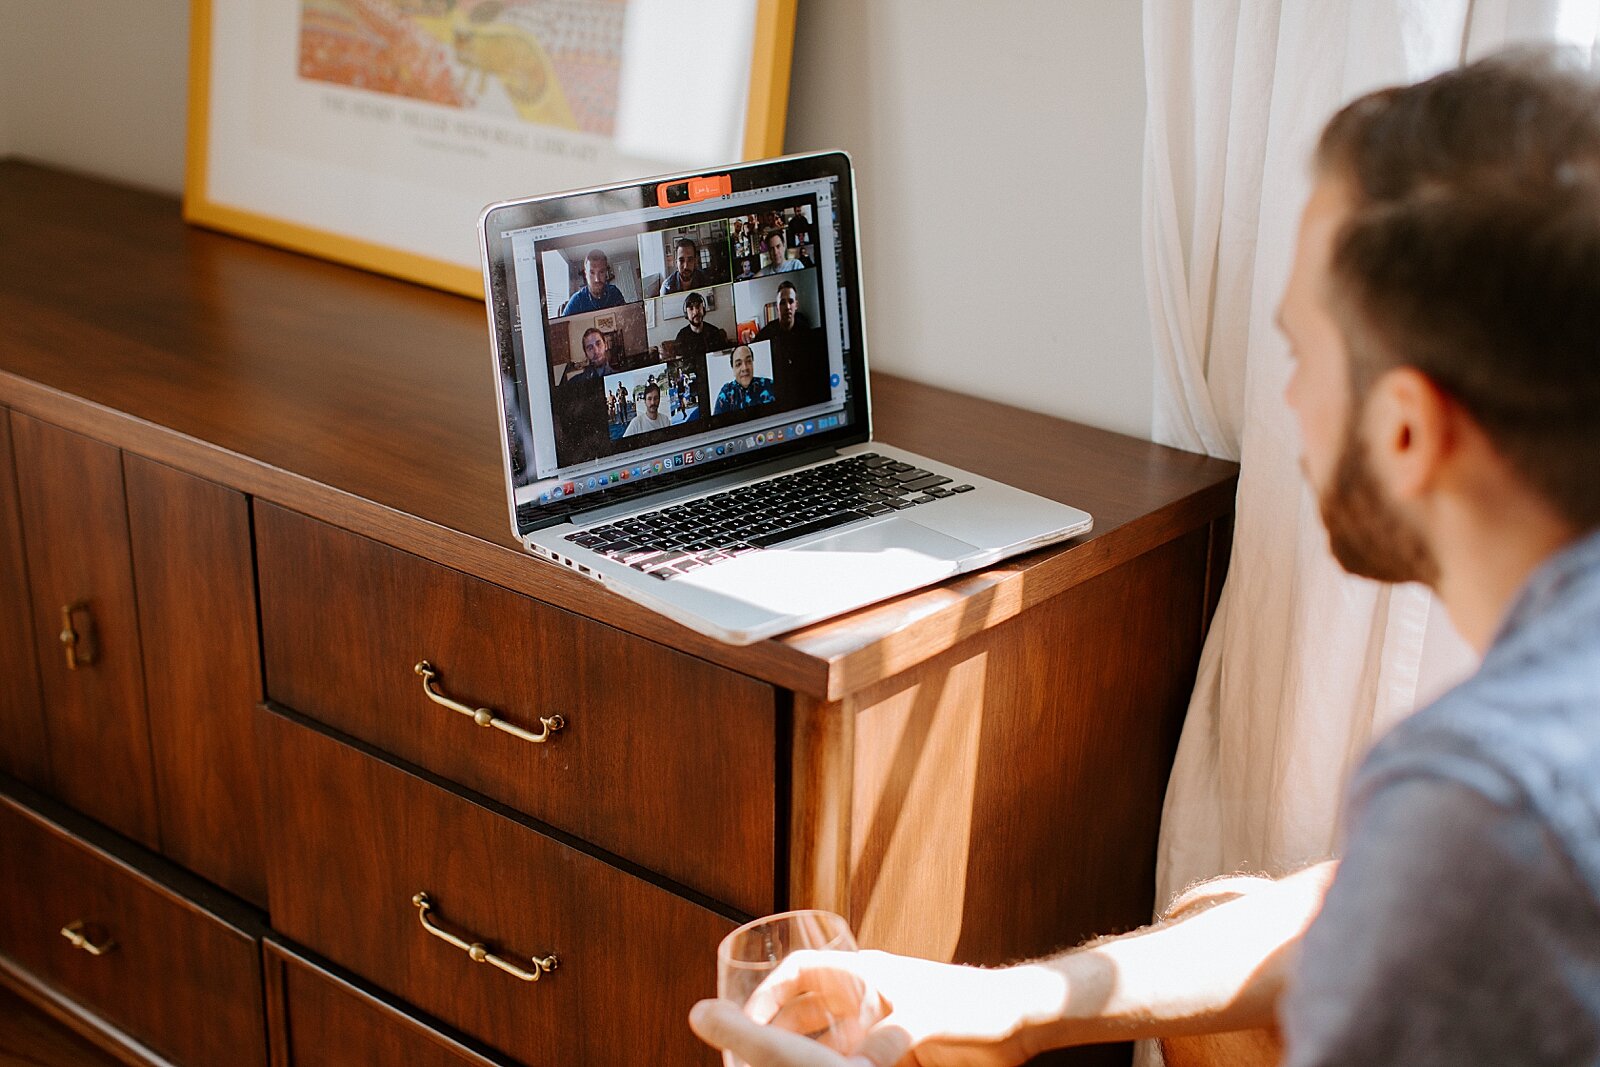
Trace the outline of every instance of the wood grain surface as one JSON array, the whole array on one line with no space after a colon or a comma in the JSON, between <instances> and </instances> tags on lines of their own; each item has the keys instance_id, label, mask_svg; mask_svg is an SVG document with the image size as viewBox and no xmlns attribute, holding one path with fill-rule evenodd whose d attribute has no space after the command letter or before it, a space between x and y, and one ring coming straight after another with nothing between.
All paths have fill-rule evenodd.
<instances>
[{"instance_id":1,"label":"wood grain surface","mask_svg":"<svg viewBox=\"0 0 1600 1067\"><path fill-rule=\"evenodd\" d=\"M137 1040L185 1067L266 1067L266 1047L262 1013L258 943L252 937L181 894L118 863L9 798L0 795L0 896L8 903L0 912L0 954L70 995ZM59 933L63 926L82 921L84 934L107 950L98 957L75 947Z\"/></svg>"},{"instance_id":2,"label":"wood grain surface","mask_svg":"<svg viewBox=\"0 0 1600 1067\"><path fill-rule=\"evenodd\" d=\"M770 686L310 519L264 504L256 509L268 695L296 710L754 915L775 906L775 698ZM561 716L566 726L535 745L430 701L413 666L426 659L438 673L436 684L447 696L536 733L543 717Z\"/></svg>"},{"instance_id":3,"label":"wood grain surface","mask_svg":"<svg viewBox=\"0 0 1600 1067\"><path fill-rule=\"evenodd\" d=\"M114 1058L11 990L0 984L0 1067L117 1067L123 1060Z\"/></svg>"},{"instance_id":4,"label":"wood grain surface","mask_svg":"<svg viewBox=\"0 0 1600 1067\"><path fill-rule=\"evenodd\" d=\"M1086 509L1096 517L1095 531L1068 546L1034 553L995 569L747 648L732 648L684 629L516 548L508 527L486 318L482 304L184 226L175 201L10 161L0 165L0 216L11 220L0 256L0 402L294 509L320 516L428 558L794 690L832 699L933 657L986 623L995 623L1230 510L1235 466L879 374L871 378L878 438Z\"/></svg>"},{"instance_id":5,"label":"wood grain surface","mask_svg":"<svg viewBox=\"0 0 1600 1067\"><path fill-rule=\"evenodd\" d=\"M11 421L31 592L31 616L45 699L53 794L147 846L158 847L158 825L121 460L116 448L14 412ZM59 636L63 629L63 606L82 604L72 614L80 656L90 661L68 670Z\"/></svg>"},{"instance_id":6,"label":"wood grain surface","mask_svg":"<svg viewBox=\"0 0 1600 1067\"><path fill-rule=\"evenodd\" d=\"M0 659L0 754L0 769L42 789L49 787L48 746L29 598L8 413L0 407L0 607Z\"/></svg>"},{"instance_id":7,"label":"wood grain surface","mask_svg":"<svg viewBox=\"0 0 1600 1067\"><path fill-rule=\"evenodd\" d=\"M271 913L276 930L476 1039L527 1062L711 1064L717 1060L686 1028L687 1011L698 998L714 993L716 944L736 923L437 786L277 712L263 710L258 719L278 822L268 846L272 863ZM412 897L424 890L436 906L435 922L526 966L531 957L555 953L560 967L533 983L469 959L468 955L422 929Z\"/></svg>"},{"instance_id":8,"label":"wood grain surface","mask_svg":"<svg viewBox=\"0 0 1600 1067\"><path fill-rule=\"evenodd\" d=\"M514 1062L433 1026L351 978L311 960L287 946L269 942L263 947L269 984L278 987L283 1002L279 1024L273 1033L274 1067L364 1067L389 1064L411 1067L515 1067Z\"/></svg>"},{"instance_id":9,"label":"wood grain surface","mask_svg":"<svg viewBox=\"0 0 1600 1067\"><path fill-rule=\"evenodd\" d=\"M255 904L266 906L266 878L261 856L263 809L258 783L251 709L262 697L249 505L241 494L166 466L125 454L124 465L153 764L156 776L163 851L171 858Z\"/></svg>"}]
</instances>

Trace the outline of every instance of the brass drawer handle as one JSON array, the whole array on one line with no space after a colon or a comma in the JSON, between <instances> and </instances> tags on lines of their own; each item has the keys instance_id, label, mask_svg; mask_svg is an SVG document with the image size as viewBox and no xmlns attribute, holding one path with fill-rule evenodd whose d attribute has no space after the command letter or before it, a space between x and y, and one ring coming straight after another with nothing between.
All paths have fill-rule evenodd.
<instances>
[{"instance_id":1,"label":"brass drawer handle","mask_svg":"<svg viewBox=\"0 0 1600 1067\"><path fill-rule=\"evenodd\" d=\"M414 672L421 677L425 695L433 702L471 718L478 726L492 727L529 742L542 743L566 726L564 718L559 714L539 717L543 728L538 734L526 730L498 717L488 708L471 708L447 696L437 688L438 673L426 659L415 664Z\"/></svg>"},{"instance_id":2,"label":"brass drawer handle","mask_svg":"<svg viewBox=\"0 0 1600 1067\"><path fill-rule=\"evenodd\" d=\"M60 934L70 942L73 947L80 949L95 957L103 956L115 947L115 942L108 938L97 944L91 940L83 933L86 923L82 920L77 920L60 929Z\"/></svg>"},{"instance_id":3,"label":"brass drawer handle","mask_svg":"<svg viewBox=\"0 0 1600 1067\"><path fill-rule=\"evenodd\" d=\"M85 627L85 634L80 634L74 627L74 614L80 612L87 614L90 605L85 601L77 601L61 607L62 628L59 639L64 648L67 670L77 670L80 665L89 665L93 663L93 653L91 648L80 648L80 643L84 643L89 627ZM92 618L87 621L92 627Z\"/></svg>"},{"instance_id":4,"label":"brass drawer handle","mask_svg":"<svg viewBox=\"0 0 1600 1067\"><path fill-rule=\"evenodd\" d=\"M419 892L412 897L412 902L418 909L420 923L427 932L466 952L474 962L487 963L525 982L537 982L541 975L556 970L560 962L554 954L541 958L537 957L530 958L535 969L527 970L491 952L480 942L469 942L448 932L430 921L429 914L433 906L427 892Z\"/></svg>"}]
</instances>

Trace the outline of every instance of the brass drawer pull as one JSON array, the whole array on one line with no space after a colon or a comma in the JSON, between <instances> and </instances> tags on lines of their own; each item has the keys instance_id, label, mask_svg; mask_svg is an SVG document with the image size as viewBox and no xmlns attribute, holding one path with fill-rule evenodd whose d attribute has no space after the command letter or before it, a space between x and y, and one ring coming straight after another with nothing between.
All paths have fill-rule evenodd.
<instances>
[{"instance_id":1,"label":"brass drawer pull","mask_svg":"<svg viewBox=\"0 0 1600 1067\"><path fill-rule=\"evenodd\" d=\"M61 607L62 629L58 637L64 649L67 669L76 671L80 665L89 665L93 663L93 650L86 647L80 649L80 643L84 643L89 627L85 627L85 634L80 634L74 627L74 614L80 612L87 614L89 606L86 601L77 601ZM92 627L92 618L89 622Z\"/></svg>"},{"instance_id":2,"label":"brass drawer pull","mask_svg":"<svg viewBox=\"0 0 1600 1067\"><path fill-rule=\"evenodd\" d=\"M437 688L438 673L426 659L415 664L414 672L421 677L425 695L433 702L469 717L479 726L492 727L532 743L543 743L567 724L560 714L539 717L543 728L539 733L533 733L498 717L488 708L471 708L447 696Z\"/></svg>"},{"instance_id":3,"label":"brass drawer pull","mask_svg":"<svg viewBox=\"0 0 1600 1067\"><path fill-rule=\"evenodd\" d=\"M115 942L108 938L97 944L88 938L83 931L86 925L83 920L77 920L60 929L60 934L75 947L97 957L104 955L115 947Z\"/></svg>"},{"instance_id":4,"label":"brass drawer pull","mask_svg":"<svg viewBox=\"0 0 1600 1067\"><path fill-rule=\"evenodd\" d=\"M431 901L426 892L419 892L412 897L412 902L418 909L420 923L427 932L466 952L474 962L487 963L525 982L537 982L541 975L556 970L560 962L554 954L541 958L535 957L531 958L534 968L530 971L492 953L480 942L469 942L452 934L431 922L429 916L432 906Z\"/></svg>"}]
</instances>

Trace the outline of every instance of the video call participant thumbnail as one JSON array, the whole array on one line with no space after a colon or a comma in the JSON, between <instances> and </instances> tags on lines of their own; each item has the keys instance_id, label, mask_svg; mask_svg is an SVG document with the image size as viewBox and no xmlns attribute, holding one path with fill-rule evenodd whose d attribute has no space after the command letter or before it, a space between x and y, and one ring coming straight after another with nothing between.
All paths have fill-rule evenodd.
<instances>
[{"instance_id":1,"label":"video call participant thumbnail","mask_svg":"<svg viewBox=\"0 0 1600 1067\"><path fill-rule=\"evenodd\" d=\"M776 402L773 379L755 375L755 356L749 345L739 345L728 354L734 379L721 386L712 411L714 415L737 413Z\"/></svg>"},{"instance_id":2,"label":"video call participant thumbnail","mask_svg":"<svg viewBox=\"0 0 1600 1067\"><path fill-rule=\"evenodd\" d=\"M698 243L691 237L678 237L674 243L674 260L677 269L665 279L661 292L667 294L707 287L715 283L710 273L700 268L700 251Z\"/></svg>"},{"instance_id":3,"label":"video call participant thumbnail","mask_svg":"<svg viewBox=\"0 0 1600 1067\"><path fill-rule=\"evenodd\" d=\"M794 282L786 280L779 285L775 298L777 316L761 327L754 338L759 341L788 336L796 331L802 331L810 328L811 324L804 311L800 309L799 293Z\"/></svg>"},{"instance_id":4,"label":"video call participant thumbnail","mask_svg":"<svg viewBox=\"0 0 1600 1067\"><path fill-rule=\"evenodd\" d=\"M623 305L626 301L622 292L613 282L615 276L606 253L602 249L595 248L590 250L584 257L584 271L586 286L571 296L560 313L564 316L585 313Z\"/></svg>"},{"instance_id":5,"label":"video call participant thumbnail","mask_svg":"<svg viewBox=\"0 0 1600 1067\"><path fill-rule=\"evenodd\" d=\"M766 232L762 238L762 246L768 258L768 264L759 274L763 276L806 269L806 264L800 260L788 258L786 234L782 228L775 228Z\"/></svg>"},{"instance_id":6,"label":"video call participant thumbnail","mask_svg":"<svg viewBox=\"0 0 1600 1067\"><path fill-rule=\"evenodd\" d=\"M657 430L670 428L672 424L670 416L661 410L662 389L652 381L645 389L643 406L629 423L623 433L624 437Z\"/></svg>"},{"instance_id":7,"label":"video call participant thumbnail","mask_svg":"<svg viewBox=\"0 0 1600 1067\"><path fill-rule=\"evenodd\" d=\"M700 356L710 351L726 348L729 343L728 333L720 326L705 319L705 299L700 292L691 292L684 300L683 310L688 323L677 333L676 340L680 355L684 357Z\"/></svg>"},{"instance_id":8,"label":"video call participant thumbnail","mask_svg":"<svg viewBox=\"0 0 1600 1067\"><path fill-rule=\"evenodd\" d=\"M582 350L586 358L586 365L580 370L568 370L559 383L563 386L573 383L600 380L610 372L610 354L608 341L602 331L594 327L589 327L581 337Z\"/></svg>"}]
</instances>

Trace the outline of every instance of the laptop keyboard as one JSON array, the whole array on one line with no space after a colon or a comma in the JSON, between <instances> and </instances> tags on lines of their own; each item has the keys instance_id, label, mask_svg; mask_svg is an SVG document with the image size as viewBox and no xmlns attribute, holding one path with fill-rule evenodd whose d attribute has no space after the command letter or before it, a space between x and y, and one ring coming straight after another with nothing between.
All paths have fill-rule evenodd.
<instances>
[{"instance_id":1,"label":"laptop keyboard","mask_svg":"<svg viewBox=\"0 0 1600 1067\"><path fill-rule=\"evenodd\" d=\"M571 534L564 539L664 580L864 518L883 515L973 490L971 484L953 484L950 477L868 452Z\"/></svg>"}]
</instances>

